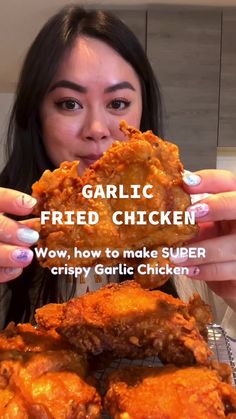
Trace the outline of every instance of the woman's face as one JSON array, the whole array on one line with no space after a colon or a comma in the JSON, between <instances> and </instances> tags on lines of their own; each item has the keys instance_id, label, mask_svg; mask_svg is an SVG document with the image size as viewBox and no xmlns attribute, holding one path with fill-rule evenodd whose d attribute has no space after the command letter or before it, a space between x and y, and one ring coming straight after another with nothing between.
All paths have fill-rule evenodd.
<instances>
[{"instance_id":1,"label":"woman's face","mask_svg":"<svg viewBox=\"0 0 236 419\"><path fill-rule=\"evenodd\" d=\"M138 128L140 127L142 108L141 86L137 75L131 66L114 50L105 43L96 39L88 37L80 37L76 41L72 49L66 53L47 94L41 106L40 115L44 141L46 150L52 162L57 166L63 161L80 160L79 173L83 173L84 169L98 159L108 148L114 140L121 140L125 139L119 128L119 123L123 118L129 124Z\"/></svg>"}]
</instances>

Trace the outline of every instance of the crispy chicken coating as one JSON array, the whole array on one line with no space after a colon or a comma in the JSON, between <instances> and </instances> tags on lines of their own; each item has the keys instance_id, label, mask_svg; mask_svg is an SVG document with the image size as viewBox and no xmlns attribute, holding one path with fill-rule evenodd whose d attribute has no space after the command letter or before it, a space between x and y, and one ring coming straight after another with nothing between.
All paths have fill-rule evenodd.
<instances>
[{"instance_id":1,"label":"crispy chicken coating","mask_svg":"<svg viewBox=\"0 0 236 419\"><path fill-rule=\"evenodd\" d=\"M91 419L100 418L100 399L94 387L89 384L75 371L70 366L76 367L76 357L75 352L70 354L69 351L55 351L55 354L50 351L36 354L28 353L9 360L1 360L0 365L0 418L38 418L49 419L91 418ZM73 362L71 363L70 355L73 355ZM81 369L78 364L77 368Z\"/></svg>"},{"instance_id":2,"label":"crispy chicken coating","mask_svg":"<svg viewBox=\"0 0 236 419\"><path fill-rule=\"evenodd\" d=\"M6 419L10 418L25 419L56 419L87 418L95 419L100 418L101 400L96 390L86 378L86 364L84 356L71 349L69 344L64 342L62 338L54 331L45 332L37 330L29 324L15 326L11 323L8 328L1 332L0 339L0 417Z\"/></svg>"},{"instance_id":3,"label":"crispy chicken coating","mask_svg":"<svg viewBox=\"0 0 236 419\"><path fill-rule=\"evenodd\" d=\"M197 320L189 314L189 305L176 298L159 291L146 290L134 281L127 281L120 284L110 284L95 292L91 292L78 298L73 299L63 305L63 314L61 323L57 330L64 338L83 352L94 354L110 351L114 357L143 358L147 356L156 355L164 362L181 365L190 364L197 362L203 364L208 362L208 358L211 353L197 326ZM57 305L50 304L36 310L36 320L40 327L49 327L55 324L52 314L54 311L56 316ZM210 321L210 315L207 307L208 315L204 317ZM204 302L201 309L205 311ZM201 324L202 331L204 328L202 322Z\"/></svg>"},{"instance_id":4,"label":"crispy chicken coating","mask_svg":"<svg viewBox=\"0 0 236 419\"><path fill-rule=\"evenodd\" d=\"M222 381L225 377L220 375L220 368L217 370L201 366L187 367L178 369L171 365L157 368L143 367L134 367L118 370L109 377L108 384L108 390L106 394L104 404L106 409L114 419L142 419L146 418L151 419L203 419L236 418L236 390L229 384ZM229 377L230 367L222 364L222 369L227 370Z\"/></svg>"},{"instance_id":5,"label":"crispy chicken coating","mask_svg":"<svg viewBox=\"0 0 236 419\"><path fill-rule=\"evenodd\" d=\"M136 250L146 247L148 249L159 249L163 246L180 246L185 242L194 237L198 231L197 225L187 224L160 224L160 214L164 212L170 214L170 218L173 222L174 211L180 211L182 215L190 204L190 197L184 190L182 184L183 167L179 159L178 147L174 144L162 140L149 131L142 133L138 130L130 127L123 121L120 128L128 137L127 141L115 141L97 162L86 169L82 177L78 177L77 170L79 162L65 162L61 164L60 168L53 171L46 170L40 180L32 186L33 196L39 200L35 212L38 216L41 211L55 211L60 210L63 214L63 224L54 224L50 221L38 227L40 231L40 238L38 246L50 250L66 249L68 253L67 266L93 266L98 263L108 266L125 262L135 267L140 260L125 259L123 251L127 249ZM99 216L99 221L95 224L89 223L87 218L84 225L71 224L65 223L67 217L64 211L74 211L96 212ZM118 190L121 185L128 198L114 197L94 197L94 193L98 185L102 186L104 190L108 185L112 185ZM170 275L154 275L150 274L145 277L137 274L137 280L147 287L154 288L162 284ZM64 266L63 258L51 258L47 255L40 258L40 262L43 267ZM132 185L140 185L140 192L147 185L151 185L151 198L144 197L142 193L136 198L132 198ZM76 257L74 253L74 249L101 251L100 256ZM83 187L88 184L92 186L93 198L84 198L82 191ZM118 250L120 256L116 259L108 258L105 252L106 248ZM133 212L137 216L133 223L125 223L122 215ZM146 225L138 221L141 212L145 213L146 218ZM120 210L118 225L114 220L113 214ZM153 219L155 223L149 222L148 217L151 213L155 214ZM166 265L170 261L161 259L160 266ZM144 259L147 264L149 259ZM158 263L158 258L154 261Z\"/></svg>"},{"instance_id":6,"label":"crispy chicken coating","mask_svg":"<svg viewBox=\"0 0 236 419\"><path fill-rule=\"evenodd\" d=\"M50 350L65 349L70 348L70 346L56 331L52 326L49 331L41 330L28 323L15 325L12 321L4 330L0 331L0 351L13 350L24 352L41 352Z\"/></svg>"}]
</instances>

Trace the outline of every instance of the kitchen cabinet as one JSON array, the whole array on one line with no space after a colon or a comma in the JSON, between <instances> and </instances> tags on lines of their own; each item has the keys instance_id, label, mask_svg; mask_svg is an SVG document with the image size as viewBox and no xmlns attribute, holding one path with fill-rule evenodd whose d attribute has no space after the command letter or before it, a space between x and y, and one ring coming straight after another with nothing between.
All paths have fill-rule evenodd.
<instances>
[{"instance_id":1,"label":"kitchen cabinet","mask_svg":"<svg viewBox=\"0 0 236 419\"><path fill-rule=\"evenodd\" d=\"M210 7L164 6L152 5L147 10L121 9L112 11L126 23L135 33L145 49L158 79L162 95L163 103L165 138L179 145L181 158L186 168L193 170L204 168L214 168L216 164L217 145L223 147L232 146L236 148L236 9Z\"/></svg>"},{"instance_id":2,"label":"kitchen cabinet","mask_svg":"<svg viewBox=\"0 0 236 419\"><path fill-rule=\"evenodd\" d=\"M125 23L134 33L139 40L145 51L146 45L146 19L147 11L143 9L136 10L132 9L111 9L109 10L113 13Z\"/></svg>"},{"instance_id":3,"label":"kitchen cabinet","mask_svg":"<svg viewBox=\"0 0 236 419\"><path fill-rule=\"evenodd\" d=\"M220 90L219 127L219 132L218 145L223 147L227 146L236 147L236 10L225 10L222 15L222 42L221 65Z\"/></svg>"},{"instance_id":4,"label":"kitchen cabinet","mask_svg":"<svg viewBox=\"0 0 236 419\"><path fill-rule=\"evenodd\" d=\"M185 167L191 170L206 168L214 168L216 164L218 118L219 83L220 65L221 13L218 9L193 9L181 7L161 8L154 7L148 10L147 27L147 53L159 82L164 102L164 116L165 138L179 145L181 158Z\"/></svg>"}]
</instances>

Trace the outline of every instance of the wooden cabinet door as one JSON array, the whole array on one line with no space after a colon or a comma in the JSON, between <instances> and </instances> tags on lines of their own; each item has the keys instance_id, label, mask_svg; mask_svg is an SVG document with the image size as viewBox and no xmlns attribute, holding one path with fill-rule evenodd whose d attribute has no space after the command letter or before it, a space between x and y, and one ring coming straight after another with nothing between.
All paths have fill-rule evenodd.
<instances>
[{"instance_id":1,"label":"wooden cabinet door","mask_svg":"<svg viewBox=\"0 0 236 419\"><path fill-rule=\"evenodd\" d=\"M222 44L221 67L220 103L219 122L219 133L218 146L236 146L236 11L228 11L224 10L222 18Z\"/></svg>"},{"instance_id":2,"label":"wooden cabinet door","mask_svg":"<svg viewBox=\"0 0 236 419\"><path fill-rule=\"evenodd\" d=\"M145 50L146 46L146 16L147 12L145 10L125 9L110 9L109 11L113 13L125 23L134 33Z\"/></svg>"},{"instance_id":3,"label":"wooden cabinet door","mask_svg":"<svg viewBox=\"0 0 236 419\"><path fill-rule=\"evenodd\" d=\"M147 27L147 52L160 85L164 101L164 118L165 138L178 144L180 148L180 155L186 169L195 170L206 168L215 168L216 162L218 115L220 54L221 11L206 8L196 9L182 7L172 8L156 8L148 10Z\"/></svg>"}]
</instances>

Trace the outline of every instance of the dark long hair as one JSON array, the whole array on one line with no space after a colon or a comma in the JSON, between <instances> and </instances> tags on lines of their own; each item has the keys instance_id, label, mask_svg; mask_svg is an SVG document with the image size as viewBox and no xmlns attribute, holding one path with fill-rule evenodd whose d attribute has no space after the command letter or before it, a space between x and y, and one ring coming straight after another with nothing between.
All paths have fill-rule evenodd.
<instances>
[{"instance_id":1,"label":"dark long hair","mask_svg":"<svg viewBox=\"0 0 236 419\"><path fill-rule=\"evenodd\" d=\"M82 34L102 40L115 50L132 66L139 78L141 84L143 111L141 121L141 130L151 129L158 135L162 135L161 99L157 83L151 67L146 55L136 37L123 22L108 12L94 10L88 11L76 5L70 5L61 9L58 13L51 17L41 30L32 44L25 59L19 79L15 100L10 119L7 137L7 163L0 176L0 185L31 194L31 186L41 175L45 169L53 169L53 165L46 154L42 139L39 115L39 109L59 65L66 51L73 46L75 39ZM34 286L33 278L40 269L36 262L28 267L18 279L9 282L8 286L11 291L12 297L7 320L28 321L30 310L30 296L29 289ZM58 300L57 280L45 269L41 274L41 287L38 291L39 299L42 303Z\"/></svg>"}]
</instances>

